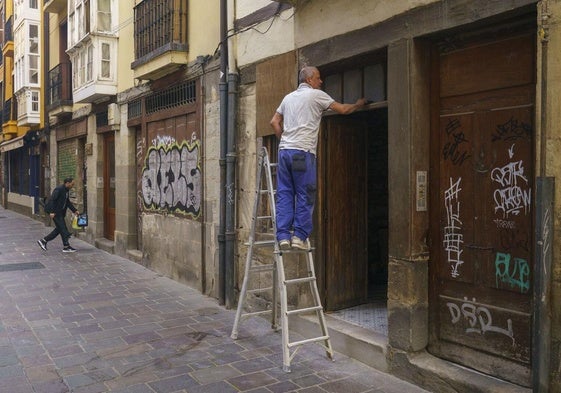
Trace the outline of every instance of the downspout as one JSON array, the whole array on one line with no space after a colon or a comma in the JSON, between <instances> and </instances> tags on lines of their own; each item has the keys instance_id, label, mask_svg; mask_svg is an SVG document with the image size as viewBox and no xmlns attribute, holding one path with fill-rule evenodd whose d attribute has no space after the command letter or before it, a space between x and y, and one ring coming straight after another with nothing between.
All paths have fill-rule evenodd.
<instances>
[{"instance_id":1,"label":"downspout","mask_svg":"<svg viewBox=\"0 0 561 393\"><path fill-rule=\"evenodd\" d=\"M225 245L226 221L226 162L227 140L227 120L228 88L227 81L228 59L227 34L227 0L220 0L220 76L219 87L220 119L220 197L219 232L218 236L219 250L218 289L218 300L221 305L225 304L226 261Z\"/></svg>"},{"instance_id":2,"label":"downspout","mask_svg":"<svg viewBox=\"0 0 561 393\"><path fill-rule=\"evenodd\" d=\"M545 393L549 392L551 362L550 364L552 339L551 331L552 313L551 284L551 273L552 253L548 257L545 244L551 241L546 234L551 228L546 222L543 215L544 211L553 200L554 196L554 186L547 176L546 164L548 119L547 115L548 81L548 54L549 32L549 19L548 0L542 0L541 5L540 15L541 19L538 29L538 35L541 46L541 60L540 107L539 152L540 156L539 163L540 168L536 186L537 199L536 204L537 209L536 226L537 241L536 252L540 254L534 267L534 294L533 298L534 306L532 344L532 383L533 391L537 393Z\"/></svg>"},{"instance_id":3,"label":"downspout","mask_svg":"<svg viewBox=\"0 0 561 393\"><path fill-rule=\"evenodd\" d=\"M232 308L235 304L234 284L235 280L235 247L236 231L235 227L236 175L237 156L236 149L237 115L238 83L238 77L232 40L228 40L228 102L227 109L228 113L227 124L227 144L226 167L226 248L225 284L226 308ZM234 0L230 0L228 14L228 31L234 32Z\"/></svg>"},{"instance_id":4,"label":"downspout","mask_svg":"<svg viewBox=\"0 0 561 393\"><path fill-rule=\"evenodd\" d=\"M546 2L542 2L542 23L539 30L540 41L542 45L541 58L541 81L540 130L540 177L546 177L546 164L547 124L547 92L548 52L549 30L549 16L547 4L547 0Z\"/></svg>"}]
</instances>

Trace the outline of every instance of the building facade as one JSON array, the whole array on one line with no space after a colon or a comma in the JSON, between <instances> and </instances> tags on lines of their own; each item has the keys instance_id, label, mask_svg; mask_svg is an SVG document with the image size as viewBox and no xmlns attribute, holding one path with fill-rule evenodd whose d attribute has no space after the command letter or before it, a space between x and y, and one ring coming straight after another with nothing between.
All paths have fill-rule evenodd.
<instances>
[{"instance_id":1,"label":"building facade","mask_svg":"<svg viewBox=\"0 0 561 393\"><path fill-rule=\"evenodd\" d=\"M307 64L319 67L326 91L341 103L365 97L371 104L351 116L324 115L318 149L318 184L312 243L320 292L337 350L436 392L561 392L561 318L560 314L561 266L559 259L559 203L555 198L559 142L557 99L560 87L561 0L464 1L302 0L223 0L216 2L176 0L0 0L2 23L2 199L2 206L32 215L41 215L40 200L67 176L76 178L72 201L89 215L89 226L76 236L197 289L234 308L243 273L254 197L257 152L265 145L274 161L278 142L268 124L284 95L297 87L298 70ZM376 303L384 313L382 330L367 330L335 316L338 312ZM305 303L304 293L290 293L291 303ZM304 331L307 323L302 319L291 325ZM271 236L270 228L261 228L259 236Z\"/></svg>"},{"instance_id":2,"label":"building facade","mask_svg":"<svg viewBox=\"0 0 561 393\"><path fill-rule=\"evenodd\" d=\"M239 222L240 266L245 256L243 244L250 228L253 179L257 147L266 145L274 158L277 143L268 123L284 95L297 86L297 71L306 64L319 67L326 91L340 102L353 102L361 96L372 102L366 109L350 116L325 115L320 129L315 227L313 238L319 287L330 327L346 338L336 349L435 391L561 391L559 372L559 299L558 218L555 211L557 127L555 106L559 34L560 1L481 2L477 1L357 2L297 0L273 2L237 1L237 58L240 77L239 167L241 172L239 188ZM383 335L341 323L334 314L385 301L388 326Z\"/></svg>"}]
</instances>

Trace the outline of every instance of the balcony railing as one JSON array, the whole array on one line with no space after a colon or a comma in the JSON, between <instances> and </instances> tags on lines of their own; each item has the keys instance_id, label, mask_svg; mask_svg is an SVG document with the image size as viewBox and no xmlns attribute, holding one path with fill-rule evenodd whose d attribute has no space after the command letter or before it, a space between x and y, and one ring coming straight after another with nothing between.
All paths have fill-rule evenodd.
<instances>
[{"instance_id":1,"label":"balcony railing","mask_svg":"<svg viewBox=\"0 0 561 393\"><path fill-rule=\"evenodd\" d=\"M71 63L60 63L48 72L48 80L47 95L48 99L47 106L52 109L53 106L72 105Z\"/></svg>"},{"instance_id":2,"label":"balcony railing","mask_svg":"<svg viewBox=\"0 0 561 393\"><path fill-rule=\"evenodd\" d=\"M187 51L187 2L182 0L144 0L134 7L135 22L135 59L138 60L151 54L158 54L170 51Z\"/></svg>"},{"instance_id":3,"label":"balcony railing","mask_svg":"<svg viewBox=\"0 0 561 393\"><path fill-rule=\"evenodd\" d=\"M4 102L4 104L2 112L3 116L2 117L2 124L6 123L10 121L16 121L17 119L17 103L15 99L16 98L10 98Z\"/></svg>"},{"instance_id":4,"label":"balcony railing","mask_svg":"<svg viewBox=\"0 0 561 393\"><path fill-rule=\"evenodd\" d=\"M13 41L13 33L12 29L13 21L13 17L11 17L5 22L4 33L4 44L6 44L8 42Z\"/></svg>"}]
</instances>

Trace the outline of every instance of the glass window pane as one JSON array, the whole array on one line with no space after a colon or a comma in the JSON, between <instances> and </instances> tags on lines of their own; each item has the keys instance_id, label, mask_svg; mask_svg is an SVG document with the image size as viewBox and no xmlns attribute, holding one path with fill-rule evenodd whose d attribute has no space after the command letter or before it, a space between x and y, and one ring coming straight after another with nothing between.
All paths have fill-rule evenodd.
<instances>
[{"instance_id":1,"label":"glass window pane","mask_svg":"<svg viewBox=\"0 0 561 393\"><path fill-rule=\"evenodd\" d=\"M362 97L362 73L360 69L348 71L343 74L343 87L344 101L342 102L349 103L354 103L358 99Z\"/></svg>"},{"instance_id":2,"label":"glass window pane","mask_svg":"<svg viewBox=\"0 0 561 393\"><path fill-rule=\"evenodd\" d=\"M386 101L386 85L385 87L386 78L383 65L378 63L377 65L369 66L364 69L364 94L365 98L371 101L375 102Z\"/></svg>"},{"instance_id":3,"label":"glass window pane","mask_svg":"<svg viewBox=\"0 0 561 393\"><path fill-rule=\"evenodd\" d=\"M342 74L335 74L334 75L330 75L325 78L324 84L324 88L325 92L331 96L334 100L338 102L342 102Z\"/></svg>"}]
</instances>

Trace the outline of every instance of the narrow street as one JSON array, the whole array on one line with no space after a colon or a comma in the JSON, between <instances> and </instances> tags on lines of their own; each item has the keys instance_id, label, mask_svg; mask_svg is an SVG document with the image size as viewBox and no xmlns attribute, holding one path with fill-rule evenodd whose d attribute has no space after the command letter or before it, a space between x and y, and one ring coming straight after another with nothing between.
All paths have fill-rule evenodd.
<instances>
[{"instance_id":1,"label":"narrow street","mask_svg":"<svg viewBox=\"0 0 561 393\"><path fill-rule=\"evenodd\" d=\"M130 261L104 252L82 241L72 238L71 245L79 250L75 253L62 253L60 237L49 243L47 252L42 251L36 241L51 230L42 223L8 210L0 209L0 393L118 392L123 393L183 392L303 392L388 393L425 392L423 390L337 353L334 362L328 360L319 346L304 346L293 360L291 373L282 372L281 333L271 331L269 321L257 318L246 320L241 326L239 339L235 341L229 337L236 310L226 310L214 300Z\"/></svg>"}]
</instances>

